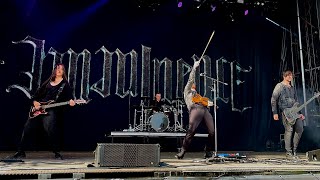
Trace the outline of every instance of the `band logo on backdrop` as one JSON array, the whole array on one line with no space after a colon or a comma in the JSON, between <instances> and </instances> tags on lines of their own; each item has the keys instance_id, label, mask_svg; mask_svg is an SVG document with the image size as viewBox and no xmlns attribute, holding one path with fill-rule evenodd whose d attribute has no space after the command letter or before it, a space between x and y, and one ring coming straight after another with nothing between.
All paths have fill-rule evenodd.
<instances>
[{"instance_id":1,"label":"band logo on backdrop","mask_svg":"<svg viewBox=\"0 0 320 180\"><path fill-rule=\"evenodd\" d=\"M19 89L30 99L33 93L40 87L42 80L42 76L44 59L49 55L53 56L53 68L57 63L61 63L67 55L68 63L63 63L68 66L67 74L70 85L73 87L73 97L88 100L90 92L98 93L101 97L106 98L111 95L111 91L112 85L115 85L115 95L124 98L128 96L137 97L148 97L152 96L157 92L162 92L164 100L169 101L183 97L183 90L186 82L184 80L188 75L192 67L182 59L176 61L175 70L173 66L174 62L167 58L160 60L156 58L151 59L151 48L142 45L141 58L138 58L138 54L134 49L125 54L117 48L113 53L103 46L94 53L103 55L102 66L102 72L100 79L91 83L89 80L91 75L95 72L90 65L92 58L91 52L85 48L81 53L77 53L70 48L67 52L61 53L51 47L47 53L45 51L45 40L41 40L28 36L24 39L12 43L17 44L28 44L33 46L33 57L31 71L23 72L29 79L29 85L27 86L16 84L10 85L7 89L7 93L14 89ZM216 69L216 79L224 82L226 77L230 77L230 97L225 97L225 85L217 83L217 95L218 99L225 103L229 103L230 100L232 110L242 112L250 107L241 107L235 95L239 93L239 87L246 82L240 80L240 73L251 73L251 67L248 69L242 68L240 64L236 61L230 62L223 58L221 58L215 61ZM203 86L198 86L200 93L212 100L213 93L210 85L212 84L211 79L196 77L196 84L203 84ZM208 75L212 75L212 63L214 63L209 56L204 56L203 73ZM195 61L200 58L194 54L191 58ZM77 78L81 78L80 85L77 85ZM138 72L141 72L141 84L139 80ZM116 67L113 67L113 61L116 61ZM116 71L116 77L113 77L113 71ZM78 75L79 67L82 75ZM226 75L225 71L230 72L229 76ZM138 65L138 61L141 66L139 69ZM76 92L81 93L76 96ZM78 92L76 88L80 88ZM200 74L199 69L197 74Z\"/></svg>"}]
</instances>

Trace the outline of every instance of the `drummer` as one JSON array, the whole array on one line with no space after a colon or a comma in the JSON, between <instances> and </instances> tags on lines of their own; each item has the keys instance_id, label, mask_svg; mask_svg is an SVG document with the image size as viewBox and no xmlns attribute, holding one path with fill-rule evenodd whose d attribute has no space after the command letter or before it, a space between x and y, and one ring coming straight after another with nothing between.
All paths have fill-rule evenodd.
<instances>
[{"instance_id":1,"label":"drummer","mask_svg":"<svg viewBox=\"0 0 320 180\"><path fill-rule=\"evenodd\" d=\"M156 99L152 100L150 105L151 105L153 112L159 112L163 111L163 107L166 105L170 105L169 104L162 100L161 99L161 93L156 93L155 98Z\"/></svg>"}]
</instances>

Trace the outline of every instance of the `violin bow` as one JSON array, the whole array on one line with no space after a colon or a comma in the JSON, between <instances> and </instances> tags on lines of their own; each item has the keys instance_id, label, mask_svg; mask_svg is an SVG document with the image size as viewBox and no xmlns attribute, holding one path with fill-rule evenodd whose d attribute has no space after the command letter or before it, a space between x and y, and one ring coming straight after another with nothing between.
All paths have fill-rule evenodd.
<instances>
[{"instance_id":1,"label":"violin bow","mask_svg":"<svg viewBox=\"0 0 320 180\"><path fill-rule=\"evenodd\" d=\"M210 44L211 40L212 39L214 34L215 34L215 30L214 30L211 35L207 44L199 60L203 60L202 59L207 49L209 44Z\"/></svg>"}]
</instances>

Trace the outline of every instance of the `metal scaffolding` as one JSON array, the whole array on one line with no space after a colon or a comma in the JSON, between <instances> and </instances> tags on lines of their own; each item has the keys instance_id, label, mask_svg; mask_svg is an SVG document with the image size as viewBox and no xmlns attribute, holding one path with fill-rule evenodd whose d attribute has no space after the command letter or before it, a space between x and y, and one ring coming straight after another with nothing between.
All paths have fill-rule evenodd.
<instances>
[{"instance_id":1,"label":"metal scaffolding","mask_svg":"<svg viewBox=\"0 0 320 180\"><path fill-rule=\"evenodd\" d=\"M298 27L290 29L290 36L286 35L286 31L284 31L282 47L280 70L282 71L289 68L292 69L296 77L294 83L295 87L300 95L302 94L303 99L298 100L305 102L312 97L313 97L315 92L319 92L319 84L320 62L319 58L320 44L320 35L319 31L320 23L320 13L319 9L320 7L320 3L316 0L296 0L296 4L297 10L296 12L297 22L291 26ZM319 98L317 98L315 102L310 103L304 110L304 114L306 115L307 121L305 121L305 125L308 125L311 121L315 122L316 117L320 116L319 105ZM286 56L287 52L291 54L291 59L289 60ZM288 44L288 41L290 41L290 48L288 51L286 44ZM298 32L297 35L294 33L296 28ZM316 123L320 125L320 120Z\"/></svg>"}]
</instances>

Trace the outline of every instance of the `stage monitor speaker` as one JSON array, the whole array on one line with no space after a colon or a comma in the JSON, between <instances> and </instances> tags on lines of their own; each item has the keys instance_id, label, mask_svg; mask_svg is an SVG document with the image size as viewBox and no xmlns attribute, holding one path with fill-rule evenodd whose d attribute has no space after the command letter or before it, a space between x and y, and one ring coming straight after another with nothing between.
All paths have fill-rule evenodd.
<instances>
[{"instance_id":1,"label":"stage monitor speaker","mask_svg":"<svg viewBox=\"0 0 320 180\"><path fill-rule=\"evenodd\" d=\"M106 143L98 143L95 152L95 165L99 167L154 167L159 166L160 160L160 144L128 144Z\"/></svg>"},{"instance_id":2,"label":"stage monitor speaker","mask_svg":"<svg viewBox=\"0 0 320 180\"><path fill-rule=\"evenodd\" d=\"M306 154L307 157L309 161L320 161L320 149L315 149L317 150L308 151Z\"/></svg>"}]
</instances>

